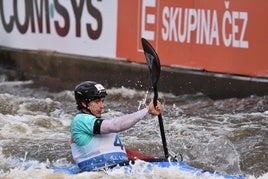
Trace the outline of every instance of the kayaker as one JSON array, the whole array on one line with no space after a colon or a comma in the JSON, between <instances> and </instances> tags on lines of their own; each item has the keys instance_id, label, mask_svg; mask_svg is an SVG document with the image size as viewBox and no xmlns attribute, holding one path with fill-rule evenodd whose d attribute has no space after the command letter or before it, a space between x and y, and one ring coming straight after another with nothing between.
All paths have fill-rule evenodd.
<instances>
[{"instance_id":1,"label":"kayaker","mask_svg":"<svg viewBox=\"0 0 268 179\"><path fill-rule=\"evenodd\" d=\"M162 111L161 103L158 100L156 108L151 101L148 106L136 112L119 117L103 120L101 117L102 111L104 107L104 101L107 94L105 88L99 83L91 81L84 81L76 86L74 91L77 108L79 112L73 119L71 123L71 147L73 158L74 160L82 171L90 171L128 161L126 150L119 137L116 133L129 129L146 116L146 114L159 115Z\"/></svg>"}]
</instances>

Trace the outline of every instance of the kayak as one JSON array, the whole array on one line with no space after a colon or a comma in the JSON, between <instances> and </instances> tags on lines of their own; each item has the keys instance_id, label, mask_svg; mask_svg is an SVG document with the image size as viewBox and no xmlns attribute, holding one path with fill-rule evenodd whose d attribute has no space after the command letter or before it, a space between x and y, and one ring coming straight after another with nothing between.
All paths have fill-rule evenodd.
<instances>
[{"instance_id":1,"label":"kayak","mask_svg":"<svg viewBox=\"0 0 268 179\"><path fill-rule=\"evenodd\" d=\"M63 174L70 175L71 177L76 175L79 176L83 175L87 176L93 174L104 174L108 176L118 176L125 177L132 176L129 178L134 177L144 176L150 176L149 178L164 174L164 175L175 176L179 175L187 178L211 178L215 179L219 178L230 179L246 179L242 176L234 176L206 170L194 167L189 165L184 162L182 157L180 154L180 159L175 157L163 158L158 158L154 156L146 154L141 153L130 149L125 149L128 155L129 161L115 165L111 166L107 166L90 171L82 171L76 164L67 162L51 163L50 162L45 164L35 160L20 161L16 164L18 169L29 170L30 173L34 171L32 170L39 171L49 170L49 174L55 174L55 176ZM13 170L16 172L18 170Z\"/></svg>"},{"instance_id":2,"label":"kayak","mask_svg":"<svg viewBox=\"0 0 268 179\"><path fill-rule=\"evenodd\" d=\"M142 172L148 173L153 171L155 169L159 168L163 169L167 169L172 168L178 171L186 172L194 176L202 176L206 174L211 176L212 177L219 177L227 179L244 179L243 177L239 176L235 176L220 174L219 173L205 170L196 168L188 165L184 162L182 160L183 160L181 155L181 158L179 162L178 159L169 160L169 159L158 158L154 156L138 152L138 151L133 150L126 148L126 150L129 160L128 162L122 163L117 165L104 167L93 172L99 171L103 171L107 172L108 171L112 172L118 170L123 171L124 174L129 175L135 175L135 172L139 171L138 175ZM88 171L81 171L77 165L70 165L72 166L64 167L55 167L55 166L52 168L54 173L58 173L62 172L66 174L73 175L75 175L84 172L90 172Z\"/></svg>"},{"instance_id":3,"label":"kayak","mask_svg":"<svg viewBox=\"0 0 268 179\"><path fill-rule=\"evenodd\" d=\"M128 175L135 175L135 170L139 167L143 167L143 169L138 171L141 171L147 173L151 171L156 168L167 169L171 167L176 168L176 170L183 171L181 172L186 172L194 176L201 176L206 174L212 177L219 177L227 179L244 179L244 177L238 176L234 176L222 174L217 173L200 169L187 165L185 162L181 161L169 161L165 159L155 159L148 161L141 160L137 160L128 162L127 164L119 165L118 165L111 167L103 168L97 171L110 171L112 172L118 170L124 171L124 174ZM66 174L73 175L78 174L82 172L87 172L85 171L80 171L80 169L75 165L72 166L64 168L56 167L53 168L54 173L58 173L62 172Z\"/></svg>"}]
</instances>

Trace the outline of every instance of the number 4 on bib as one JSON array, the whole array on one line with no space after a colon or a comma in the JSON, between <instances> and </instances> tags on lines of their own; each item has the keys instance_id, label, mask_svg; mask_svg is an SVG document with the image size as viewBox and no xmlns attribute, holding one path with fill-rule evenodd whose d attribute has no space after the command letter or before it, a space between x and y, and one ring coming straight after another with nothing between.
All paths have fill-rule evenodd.
<instances>
[{"instance_id":1,"label":"number 4 on bib","mask_svg":"<svg viewBox=\"0 0 268 179\"><path fill-rule=\"evenodd\" d=\"M114 146L118 146L121 147L122 151L123 149L123 144L121 142L120 137L119 139L118 135L116 135L114 143Z\"/></svg>"}]
</instances>

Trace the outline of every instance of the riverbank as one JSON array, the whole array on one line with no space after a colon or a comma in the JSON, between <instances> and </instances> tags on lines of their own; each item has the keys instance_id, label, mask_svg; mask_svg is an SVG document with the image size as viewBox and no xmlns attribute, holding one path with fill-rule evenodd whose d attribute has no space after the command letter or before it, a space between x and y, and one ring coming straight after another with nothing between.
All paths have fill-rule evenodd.
<instances>
[{"instance_id":1,"label":"riverbank","mask_svg":"<svg viewBox=\"0 0 268 179\"><path fill-rule=\"evenodd\" d=\"M127 88L133 88L139 90L146 90L150 89L150 78L147 66L146 64L136 63L123 59L113 59L98 57L93 57L65 54L52 51L39 51L21 50L3 47L0 47L0 65L2 73L8 74L10 79L29 80L33 80L36 85L48 87L52 90L61 90L65 89L72 90L76 84L84 80L91 80L98 81L104 84L107 88L123 86ZM256 78L244 76L238 76L227 74L213 73L200 70L186 69L174 67L164 67L163 65L160 79L158 85L159 91L172 93L176 95L186 94L203 93L213 98L244 97L252 95L268 95L268 78Z\"/></svg>"}]
</instances>

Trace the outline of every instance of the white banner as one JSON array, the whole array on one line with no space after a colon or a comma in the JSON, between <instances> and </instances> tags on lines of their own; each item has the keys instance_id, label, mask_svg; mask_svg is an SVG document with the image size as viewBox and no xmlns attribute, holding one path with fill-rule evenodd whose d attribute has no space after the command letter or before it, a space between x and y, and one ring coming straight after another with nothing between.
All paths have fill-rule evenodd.
<instances>
[{"instance_id":1,"label":"white banner","mask_svg":"<svg viewBox=\"0 0 268 179\"><path fill-rule=\"evenodd\" d=\"M93 56L116 57L116 44L117 22L117 0L105 0L101 1L97 0L15 0L0 0L0 45L3 46L22 49L39 50L48 50L66 53Z\"/></svg>"}]
</instances>

